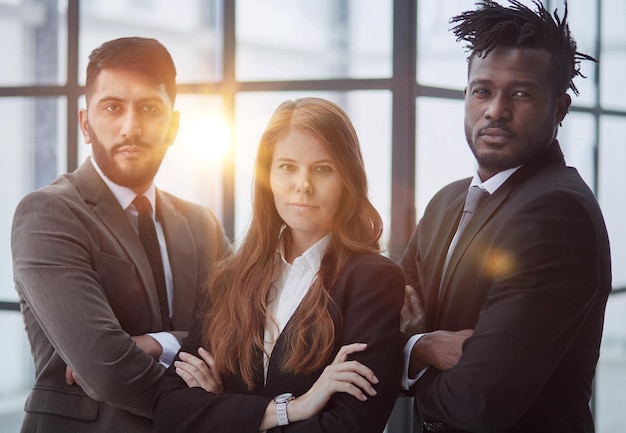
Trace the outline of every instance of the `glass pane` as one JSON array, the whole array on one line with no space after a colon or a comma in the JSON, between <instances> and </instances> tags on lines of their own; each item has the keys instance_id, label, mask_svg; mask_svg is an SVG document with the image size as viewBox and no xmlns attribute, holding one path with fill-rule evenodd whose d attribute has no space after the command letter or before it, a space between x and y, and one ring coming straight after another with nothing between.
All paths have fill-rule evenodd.
<instances>
[{"instance_id":1,"label":"glass pane","mask_svg":"<svg viewBox=\"0 0 626 433\"><path fill-rule=\"evenodd\" d=\"M155 179L157 187L181 198L208 206L220 219L222 214L222 160L231 143L231 128L223 121L222 99L218 96L178 94L175 109L180 112L180 127L175 141L168 151ZM91 155L91 146L84 143L82 134L79 134L79 164ZM86 103L82 97L81 108Z\"/></svg>"},{"instance_id":2,"label":"glass pane","mask_svg":"<svg viewBox=\"0 0 626 433\"><path fill-rule=\"evenodd\" d=\"M250 222L251 204L252 170L260 138L272 114L279 104L285 100L311 96L327 98L343 107L350 117L358 134L368 177L370 199L383 218L384 230L381 242L385 249L388 243L391 213L390 204L391 178L391 143L390 139L391 101L388 93L376 91L364 92L305 94L300 92L247 93L239 95L237 99L236 143L235 151L236 171L236 195L235 240L240 241Z\"/></svg>"},{"instance_id":3,"label":"glass pane","mask_svg":"<svg viewBox=\"0 0 626 433\"><path fill-rule=\"evenodd\" d=\"M626 287L626 244L626 230L624 223L626 216L626 173L623 166L626 159L626 147L623 140L616 140L616 137L626 137L626 118L605 116L601 119L599 163L599 201L601 205L608 230L611 244L613 287Z\"/></svg>"},{"instance_id":4,"label":"glass pane","mask_svg":"<svg viewBox=\"0 0 626 433\"><path fill-rule=\"evenodd\" d=\"M600 100L604 108L626 109L626 92L624 91L623 72L626 68L626 26L624 26L624 18L626 15L626 0L613 0L603 7L602 18L602 26L601 45L602 47L600 69L600 83L601 89Z\"/></svg>"},{"instance_id":5,"label":"glass pane","mask_svg":"<svg viewBox=\"0 0 626 433\"><path fill-rule=\"evenodd\" d=\"M476 170L475 160L470 150L464 135L464 104L462 100L442 100L430 98L418 98L417 103L416 186L416 207L418 219L422 216L426 206L435 193L444 186L453 181L466 177L472 177Z\"/></svg>"},{"instance_id":6,"label":"glass pane","mask_svg":"<svg viewBox=\"0 0 626 433\"><path fill-rule=\"evenodd\" d=\"M0 326L3 331L0 338L0 346L10 351L11 356L4 356L2 369L0 373L0 433L11 433L20 431L23 414L24 403L32 385L34 374L33 364L21 316L19 312L0 311Z\"/></svg>"},{"instance_id":7,"label":"glass pane","mask_svg":"<svg viewBox=\"0 0 626 433\"><path fill-rule=\"evenodd\" d=\"M594 391L596 428L598 433L626 432L626 394L624 390L626 386L626 328L625 324L626 312L626 294L617 294L609 297L605 317L603 338L601 348L601 355L597 368Z\"/></svg>"},{"instance_id":8,"label":"glass pane","mask_svg":"<svg viewBox=\"0 0 626 433\"><path fill-rule=\"evenodd\" d=\"M9 145L4 147L3 156L0 160L0 182L3 186L3 205L0 211L0 300L17 300L17 294L13 288L10 243L10 233L14 209L23 196L37 188L49 183L64 169L65 163L65 114L66 110L64 100L53 98L0 98L0 128L3 132L3 138Z\"/></svg>"},{"instance_id":9,"label":"glass pane","mask_svg":"<svg viewBox=\"0 0 626 433\"><path fill-rule=\"evenodd\" d=\"M162 189L172 193L182 198L207 206L220 218L222 214L222 160L231 144L231 127L224 122L221 96L177 95L176 108L180 113L181 118L179 131L175 142L168 151L156 178L156 184Z\"/></svg>"},{"instance_id":10,"label":"glass pane","mask_svg":"<svg viewBox=\"0 0 626 433\"><path fill-rule=\"evenodd\" d=\"M436 2L428 0L418 0L418 20L417 79L419 83L423 85L462 89L465 85L467 80L467 54L463 44L456 42L454 34L449 30L451 26L449 22L450 18L466 10L472 9L473 3L466 0L441 0Z\"/></svg>"},{"instance_id":11,"label":"glass pane","mask_svg":"<svg viewBox=\"0 0 626 433\"><path fill-rule=\"evenodd\" d=\"M595 24L597 20L597 2L585 0L568 0L568 21L571 32L577 44L577 51L594 56L597 28ZM587 78L577 77L573 80L580 94L577 98L570 90L573 105L593 106L597 92L595 76L596 63L588 61L580 62L581 73ZM556 1L552 0L550 8L550 12L556 8L560 17L563 16L564 8L562 0Z\"/></svg>"},{"instance_id":12,"label":"glass pane","mask_svg":"<svg viewBox=\"0 0 626 433\"><path fill-rule=\"evenodd\" d=\"M586 113L578 113L570 111L562 123L563 124L558 133L558 139L565 157L566 164L570 166L576 167L583 178L590 188L595 189L594 181L595 167L594 145L595 139L594 116Z\"/></svg>"},{"instance_id":13,"label":"glass pane","mask_svg":"<svg viewBox=\"0 0 626 433\"><path fill-rule=\"evenodd\" d=\"M386 77L391 76L392 0L238 0L237 5L237 79L242 81L251 80L260 80Z\"/></svg>"},{"instance_id":14,"label":"glass pane","mask_svg":"<svg viewBox=\"0 0 626 433\"><path fill-rule=\"evenodd\" d=\"M177 83L220 80L222 76L222 61L221 0L148 0L144 1L128 0L91 0L81 3L79 73L81 83L84 83L84 73L88 60L89 53L103 42L120 37L129 36L138 36L156 38L169 50L177 67L178 74Z\"/></svg>"},{"instance_id":15,"label":"glass pane","mask_svg":"<svg viewBox=\"0 0 626 433\"><path fill-rule=\"evenodd\" d=\"M0 58L5 59L0 70L0 86L33 85L54 85L64 83L66 75L66 64L65 11L61 6L57 6L57 0L42 0L35 2L25 0L21 1L0 2L0 36L3 42L0 46Z\"/></svg>"}]
</instances>

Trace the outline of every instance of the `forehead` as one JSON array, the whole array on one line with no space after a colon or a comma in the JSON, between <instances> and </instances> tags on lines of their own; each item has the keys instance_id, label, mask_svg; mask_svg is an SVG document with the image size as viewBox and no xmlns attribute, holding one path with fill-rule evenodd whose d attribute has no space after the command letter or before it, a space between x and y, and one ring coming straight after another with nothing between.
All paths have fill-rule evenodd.
<instances>
[{"instance_id":1,"label":"forehead","mask_svg":"<svg viewBox=\"0 0 626 433\"><path fill-rule=\"evenodd\" d=\"M551 71L551 59L548 51L541 49L498 46L491 51L488 55L483 57L473 56L469 65L469 72L468 76L470 83L475 80L481 80L498 81L505 80L526 81L548 85Z\"/></svg>"},{"instance_id":2,"label":"forehead","mask_svg":"<svg viewBox=\"0 0 626 433\"><path fill-rule=\"evenodd\" d=\"M110 98L131 102L147 100L155 100L171 106L171 102L164 83L160 83L153 79L150 75L135 71L119 69L104 69L95 77L91 98L95 102Z\"/></svg>"},{"instance_id":3,"label":"forehead","mask_svg":"<svg viewBox=\"0 0 626 433\"><path fill-rule=\"evenodd\" d=\"M275 145L274 154L274 158L305 159L330 159L331 157L325 145L316 135L302 128L290 128L287 132L278 138Z\"/></svg>"}]
</instances>

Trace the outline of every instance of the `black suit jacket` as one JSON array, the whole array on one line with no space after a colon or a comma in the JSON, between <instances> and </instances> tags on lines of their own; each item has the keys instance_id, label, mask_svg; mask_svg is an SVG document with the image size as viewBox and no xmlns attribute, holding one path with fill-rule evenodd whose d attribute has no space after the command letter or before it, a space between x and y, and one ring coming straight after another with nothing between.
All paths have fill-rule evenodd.
<instances>
[{"instance_id":1,"label":"black suit jacket","mask_svg":"<svg viewBox=\"0 0 626 433\"><path fill-rule=\"evenodd\" d=\"M432 199L414 232L401 263L408 283L417 289L425 304L427 331L474 329L474 334L464 344L462 357L456 366L443 373L431 367L415 386L416 406L423 419L437 420L459 430L481 432L522 431L561 432L592 432L594 428L589 403L602 333L605 306L611 283L609 244L604 222L596 199L574 168L566 167L558 143L554 143L542 157L521 167L478 209L459 239L440 287L443 262L460 216L470 179L461 180L445 187Z\"/></svg>"},{"instance_id":2,"label":"black suit jacket","mask_svg":"<svg viewBox=\"0 0 626 433\"><path fill-rule=\"evenodd\" d=\"M404 285L401 270L388 259L377 254L354 256L330 292L334 303L330 308L336 331L335 350L328 364L332 362L336 353L342 345L363 341L369 345L365 352L356 354L352 357L372 369L380 381L375 387L377 395L363 402L346 393L335 394L322 412L308 420L291 424L287 432L382 432L392 409L400 387L402 356L402 337L399 330L400 311L403 301ZM257 381L253 391L248 391L239 377L224 377L224 392L219 395L209 393L200 388L188 388L171 367L161 381L154 411L154 419L157 432L194 432L231 433L257 432L267 406L273 397L285 392L292 392L296 397L307 392L322 373L323 368L311 374L289 374L280 370L285 350L283 334L291 327L289 322L278 339L271 356L265 386L263 382L262 354L258 352L259 366ZM200 342L200 329L196 323L182 349L196 355Z\"/></svg>"}]
</instances>

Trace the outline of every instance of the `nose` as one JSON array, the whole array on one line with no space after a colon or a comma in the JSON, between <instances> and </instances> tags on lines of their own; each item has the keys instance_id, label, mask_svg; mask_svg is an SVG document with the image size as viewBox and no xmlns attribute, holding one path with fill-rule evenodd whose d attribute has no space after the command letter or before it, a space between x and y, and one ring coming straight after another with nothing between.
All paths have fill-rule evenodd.
<instances>
[{"instance_id":1,"label":"nose","mask_svg":"<svg viewBox=\"0 0 626 433\"><path fill-rule=\"evenodd\" d=\"M303 192L307 194L311 194L313 191L313 186L307 174L302 174L304 175L299 176L296 182L296 190L299 194Z\"/></svg>"},{"instance_id":2,"label":"nose","mask_svg":"<svg viewBox=\"0 0 626 433\"><path fill-rule=\"evenodd\" d=\"M128 110L125 114L122 119L122 124L120 133L124 138L128 138L142 135L142 129L141 124L139 120L139 116L132 110Z\"/></svg>"},{"instance_id":3,"label":"nose","mask_svg":"<svg viewBox=\"0 0 626 433\"><path fill-rule=\"evenodd\" d=\"M508 120L511 118L511 113L510 100L506 95L502 93L498 93L491 98L488 104L485 114L486 118L493 121Z\"/></svg>"}]
</instances>

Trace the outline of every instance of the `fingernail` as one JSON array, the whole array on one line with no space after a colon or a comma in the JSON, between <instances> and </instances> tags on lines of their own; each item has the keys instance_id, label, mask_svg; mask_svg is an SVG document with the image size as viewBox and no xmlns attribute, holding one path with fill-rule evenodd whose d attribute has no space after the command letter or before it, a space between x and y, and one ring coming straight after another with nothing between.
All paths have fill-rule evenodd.
<instances>
[{"instance_id":1,"label":"fingernail","mask_svg":"<svg viewBox=\"0 0 626 433\"><path fill-rule=\"evenodd\" d=\"M379 379L375 376L373 376L373 379L374 383L379 383Z\"/></svg>"}]
</instances>

